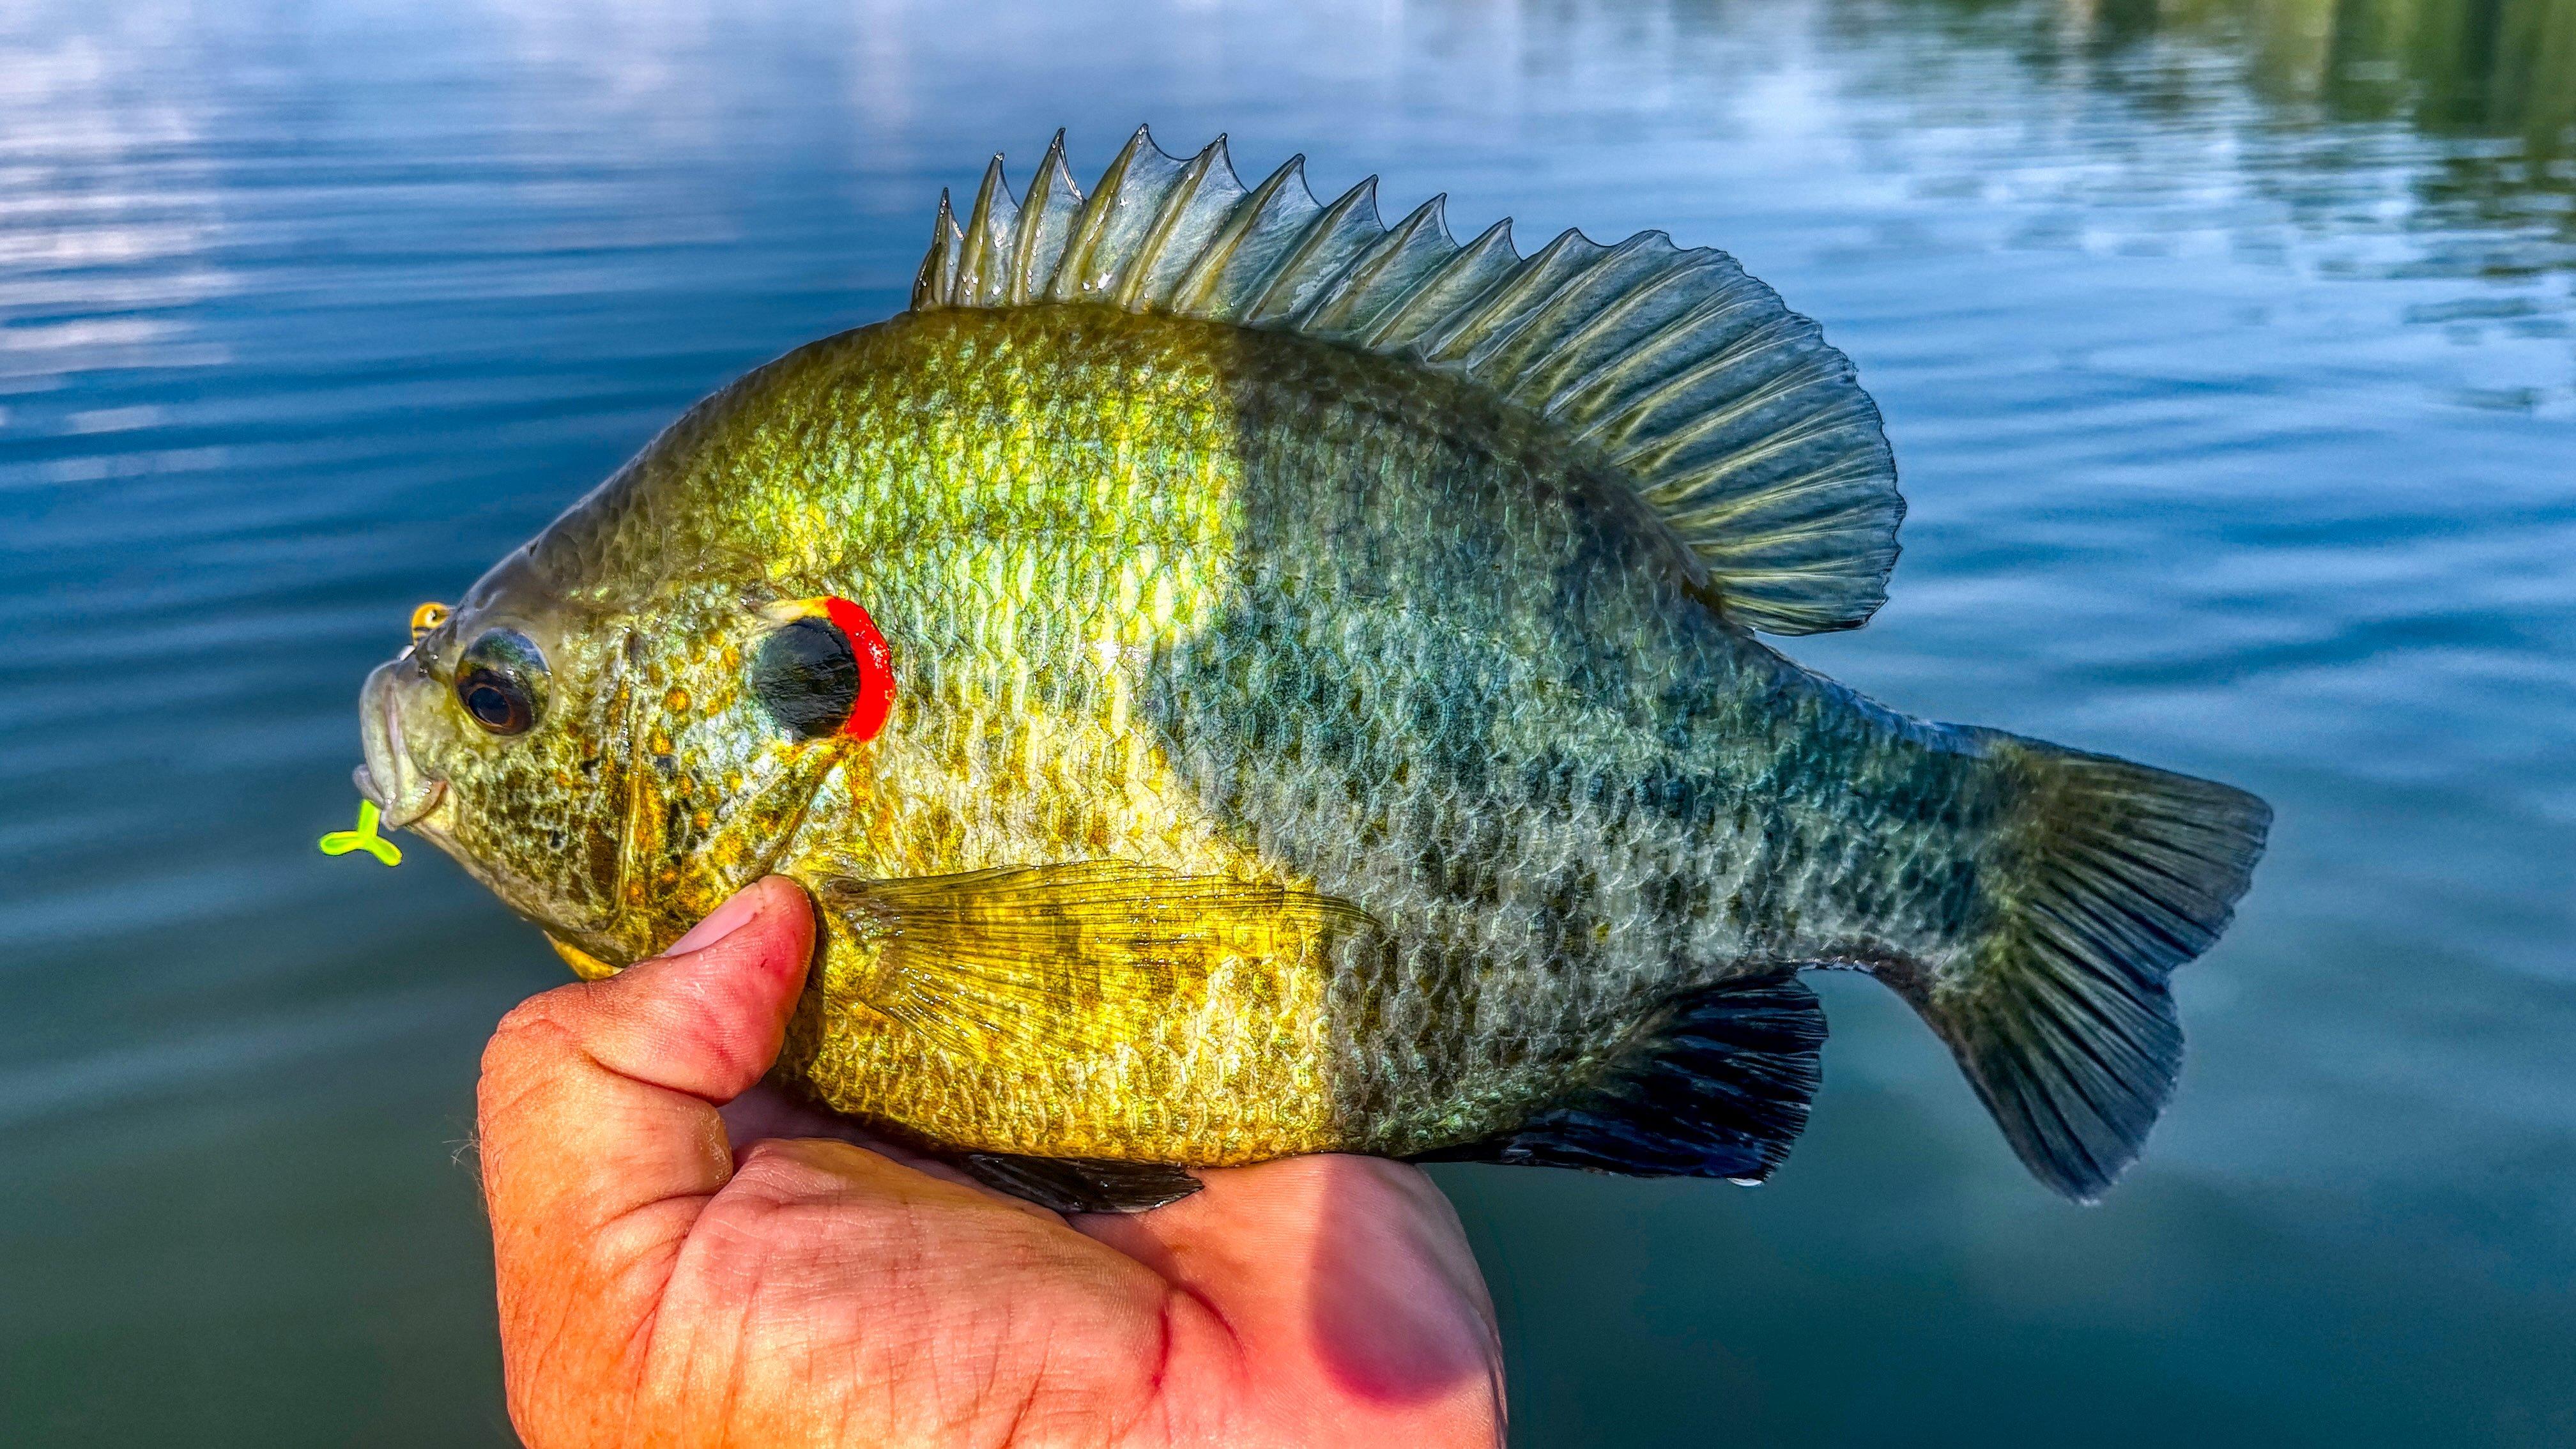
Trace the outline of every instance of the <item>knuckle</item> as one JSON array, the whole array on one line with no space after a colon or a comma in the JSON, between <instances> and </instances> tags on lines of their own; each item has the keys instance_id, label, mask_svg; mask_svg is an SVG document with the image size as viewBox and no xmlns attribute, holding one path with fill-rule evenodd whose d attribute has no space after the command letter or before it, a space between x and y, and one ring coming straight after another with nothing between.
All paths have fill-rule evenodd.
<instances>
[{"instance_id":1,"label":"knuckle","mask_svg":"<svg viewBox=\"0 0 2576 1449\"><path fill-rule=\"evenodd\" d=\"M561 988L528 999L506 1013L496 1026L481 1055L478 1095L486 1107L526 1095L529 1078L545 1076L558 1064L582 1055L581 1033L576 1027L570 1001L563 998Z\"/></svg>"},{"instance_id":2,"label":"knuckle","mask_svg":"<svg viewBox=\"0 0 2576 1449\"><path fill-rule=\"evenodd\" d=\"M567 1017L568 1002L563 994L575 988L565 987L545 992L521 1002L501 1018L484 1052L483 1067L488 1076L497 1067L505 1068L526 1057L558 1054L573 1047L577 1035Z\"/></svg>"}]
</instances>

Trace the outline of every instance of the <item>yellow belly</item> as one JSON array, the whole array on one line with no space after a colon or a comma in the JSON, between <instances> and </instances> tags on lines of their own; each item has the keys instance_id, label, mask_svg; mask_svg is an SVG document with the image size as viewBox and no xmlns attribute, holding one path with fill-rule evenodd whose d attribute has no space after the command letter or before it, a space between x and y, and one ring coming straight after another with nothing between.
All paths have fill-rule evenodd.
<instances>
[{"instance_id":1,"label":"yellow belly","mask_svg":"<svg viewBox=\"0 0 2576 1449\"><path fill-rule=\"evenodd\" d=\"M875 950L827 908L814 982L790 1033L780 1073L833 1108L971 1149L1220 1165L1333 1148L1331 1093L1324 1075L1329 944L1290 923L1234 920L1169 978L1169 994L1078 997L993 1027L901 1020L883 1008L907 983L887 981ZM988 691L963 687L916 699L905 744L843 774L817 806L805 853L785 868L818 891L827 878L898 879L1067 862L1118 861L1182 874L1293 885L1206 820L1196 794L1128 721L1123 670L1106 655L1099 707L1079 716L1008 708Z\"/></svg>"}]
</instances>

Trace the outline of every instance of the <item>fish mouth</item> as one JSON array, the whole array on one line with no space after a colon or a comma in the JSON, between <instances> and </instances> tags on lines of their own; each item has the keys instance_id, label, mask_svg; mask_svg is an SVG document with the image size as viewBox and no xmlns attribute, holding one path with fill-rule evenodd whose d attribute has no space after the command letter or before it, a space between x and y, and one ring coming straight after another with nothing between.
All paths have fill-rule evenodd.
<instances>
[{"instance_id":1,"label":"fish mouth","mask_svg":"<svg viewBox=\"0 0 2576 1449\"><path fill-rule=\"evenodd\" d=\"M403 829L413 826L437 807L447 795L447 781L420 772L406 748L391 672L396 666L387 664L371 676L362 694L361 710L363 762L353 773L353 783L362 796L378 805L383 829Z\"/></svg>"}]
</instances>

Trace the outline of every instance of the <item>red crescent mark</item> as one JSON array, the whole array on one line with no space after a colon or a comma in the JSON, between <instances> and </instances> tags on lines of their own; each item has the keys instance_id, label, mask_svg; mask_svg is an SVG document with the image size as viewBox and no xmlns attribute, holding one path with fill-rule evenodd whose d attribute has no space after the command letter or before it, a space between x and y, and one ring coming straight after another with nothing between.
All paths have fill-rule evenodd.
<instances>
[{"instance_id":1,"label":"red crescent mark","mask_svg":"<svg viewBox=\"0 0 2576 1449\"><path fill-rule=\"evenodd\" d=\"M871 740L880 732L888 718L896 691L889 647L868 613L858 603L834 596L823 600L829 621L844 634L852 647L860 672L859 692L841 732L861 741Z\"/></svg>"}]
</instances>

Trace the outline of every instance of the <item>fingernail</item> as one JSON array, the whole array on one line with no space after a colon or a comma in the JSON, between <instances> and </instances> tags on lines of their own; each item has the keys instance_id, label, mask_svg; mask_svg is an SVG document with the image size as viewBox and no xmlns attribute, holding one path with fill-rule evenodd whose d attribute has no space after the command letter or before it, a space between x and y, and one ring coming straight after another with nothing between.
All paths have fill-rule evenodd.
<instances>
[{"instance_id":1,"label":"fingernail","mask_svg":"<svg viewBox=\"0 0 2576 1449\"><path fill-rule=\"evenodd\" d=\"M739 892L703 919L663 952L664 956L674 956L713 945L747 923L757 912L758 904L754 887Z\"/></svg>"}]
</instances>

